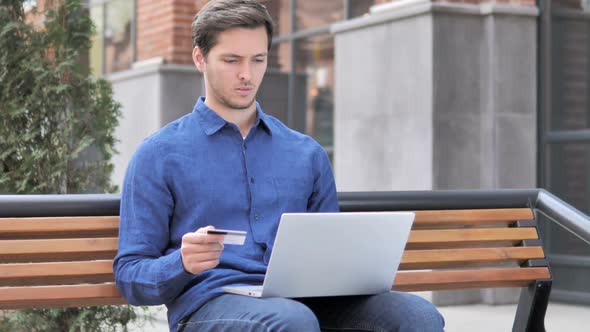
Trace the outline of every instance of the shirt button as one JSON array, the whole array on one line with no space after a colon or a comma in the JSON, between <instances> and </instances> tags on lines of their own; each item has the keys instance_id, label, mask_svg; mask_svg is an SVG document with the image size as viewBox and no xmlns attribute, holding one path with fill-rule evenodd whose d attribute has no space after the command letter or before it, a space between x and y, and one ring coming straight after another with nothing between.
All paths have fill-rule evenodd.
<instances>
[{"instance_id":1,"label":"shirt button","mask_svg":"<svg viewBox=\"0 0 590 332\"><path fill-rule=\"evenodd\" d=\"M260 216L257 212L254 216L255 221L256 220L259 220Z\"/></svg>"},{"instance_id":2,"label":"shirt button","mask_svg":"<svg viewBox=\"0 0 590 332\"><path fill-rule=\"evenodd\" d=\"M252 177L251 176L250 181L253 185L254 183L254 178Z\"/></svg>"}]
</instances>

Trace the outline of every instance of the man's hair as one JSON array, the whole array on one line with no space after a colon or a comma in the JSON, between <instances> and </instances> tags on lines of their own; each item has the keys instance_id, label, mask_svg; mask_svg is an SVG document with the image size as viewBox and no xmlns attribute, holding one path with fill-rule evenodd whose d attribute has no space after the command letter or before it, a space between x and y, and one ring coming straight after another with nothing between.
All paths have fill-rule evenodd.
<instances>
[{"instance_id":1,"label":"man's hair","mask_svg":"<svg viewBox=\"0 0 590 332\"><path fill-rule=\"evenodd\" d=\"M193 47L199 47L206 58L211 49L217 44L217 40L219 33L234 28L256 28L262 26L266 28L268 39L268 49L270 50L273 31L273 21L265 6L256 0L210 0L195 16L192 25L192 43Z\"/></svg>"}]
</instances>

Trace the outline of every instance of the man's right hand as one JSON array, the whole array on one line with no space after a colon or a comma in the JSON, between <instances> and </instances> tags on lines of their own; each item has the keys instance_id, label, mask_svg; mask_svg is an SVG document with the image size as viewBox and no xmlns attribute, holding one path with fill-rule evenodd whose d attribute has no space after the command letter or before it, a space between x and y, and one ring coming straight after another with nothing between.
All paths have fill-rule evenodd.
<instances>
[{"instance_id":1,"label":"man's right hand","mask_svg":"<svg viewBox=\"0 0 590 332\"><path fill-rule=\"evenodd\" d=\"M196 274L215 267L219 264L219 258L224 247L222 242L224 237L223 235L206 234L208 229L214 229L213 225L198 229L196 232L187 233L182 237L181 250L182 263L185 270L190 273Z\"/></svg>"}]
</instances>

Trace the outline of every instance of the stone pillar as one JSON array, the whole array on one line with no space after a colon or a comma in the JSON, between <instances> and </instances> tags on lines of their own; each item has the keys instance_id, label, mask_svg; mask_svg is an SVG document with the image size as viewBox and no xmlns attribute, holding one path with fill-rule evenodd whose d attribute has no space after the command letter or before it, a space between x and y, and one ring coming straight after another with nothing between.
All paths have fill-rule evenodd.
<instances>
[{"instance_id":1,"label":"stone pillar","mask_svg":"<svg viewBox=\"0 0 590 332\"><path fill-rule=\"evenodd\" d=\"M534 4L456 3L411 0L388 3L374 7L370 15L334 25L336 73L335 106L335 143L334 166L338 189L342 191L386 190L487 189L536 187L536 81L536 19L538 11ZM502 303L515 301L519 292L512 290L474 290L454 292L434 292L433 301L438 304L479 302Z\"/></svg>"}]
</instances>

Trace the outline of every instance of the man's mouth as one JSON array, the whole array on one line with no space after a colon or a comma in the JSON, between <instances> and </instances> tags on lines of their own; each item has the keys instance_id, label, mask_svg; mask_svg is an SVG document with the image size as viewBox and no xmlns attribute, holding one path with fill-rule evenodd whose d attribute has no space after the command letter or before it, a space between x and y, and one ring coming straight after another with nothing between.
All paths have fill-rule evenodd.
<instances>
[{"instance_id":1,"label":"man's mouth","mask_svg":"<svg viewBox=\"0 0 590 332\"><path fill-rule=\"evenodd\" d=\"M251 87L241 87L236 89L239 95L240 94L242 96L246 96L250 94L253 90L253 88Z\"/></svg>"}]
</instances>

